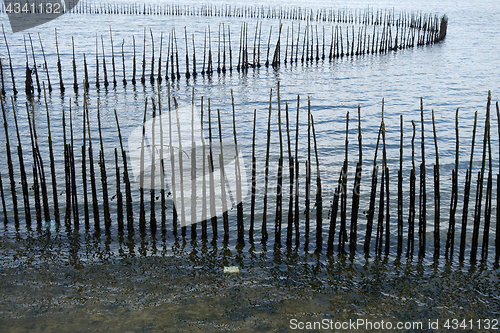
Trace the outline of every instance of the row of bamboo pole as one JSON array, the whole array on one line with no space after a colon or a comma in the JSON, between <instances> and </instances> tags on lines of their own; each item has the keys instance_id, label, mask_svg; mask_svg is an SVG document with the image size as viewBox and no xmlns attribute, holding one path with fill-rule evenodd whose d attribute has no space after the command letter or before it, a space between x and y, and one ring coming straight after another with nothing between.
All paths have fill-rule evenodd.
<instances>
[{"instance_id":1,"label":"row of bamboo pole","mask_svg":"<svg viewBox=\"0 0 500 333\"><path fill-rule=\"evenodd\" d=\"M286 37L281 22L276 32L271 25L267 41L267 52L262 35L262 22L256 22L254 33L246 22L240 27L238 51L233 60L233 46L231 42L231 30L229 25L219 23L217 39L217 60L212 52L213 44L210 26L204 31L203 58L201 64L197 61L195 35L188 36L187 29L184 27L184 40L185 64L182 70L178 42L178 37L174 28L168 35L166 46L166 56L164 52L164 36L161 32L158 57L155 59L155 42L152 30L148 32L144 29L141 62L134 35L132 41L132 73L126 67L126 60L130 62L129 55L125 56L124 48L125 40L121 42L122 85L126 85L129 81L136 86L138 77L143 85L148 81L153 85L164 80L178 80L184 75L187 79L194 78L199 74L210 76L216 71L220 75L235 70L239 72L263 66L277 68L281 66L310 64L328 59L329 63L338 58L360 56L367 54L381 54L422 45L437 43L445 38L447 27L447 18L429 17L424 25L405 24L394 27L389 24L391 17L383 17L380 25L373 25L373 31L368 23L356 26L352 24L331 26L331 31L327 31L324 26L320 29L308 21L304 26L291 24L286 30ZM83 75L86 90L92 81L98 89L103 84L106 89L111 83L114 88L120 79L119 61L113 40L113 33L110 27L109 37L111 52L111 69L109 69L109 45L106 51L103 35L95 37L95 76L91 79L89 73L89 63L86 53L82 55L83 59L77 59L75 52L74 39L72 37L72 62L73 90L78 91L80 81ZM51 83L50 72L41 38L38 34L41 55L36 53L32 37L29 33L27 39L24 35L25 57L25 72L24 83L26 95L41 94L41 81L46 77L49 93L54 88ZM18 94L9 45L3 25L2 27L6 54L10 71L10 81L4 68L7 59L0 59L0 91L4 96L9 81L14 95ZM64 93L67 82L63 81L62 65L56 29L55 34L55 46L57 57L57 73L60 91ZM146 59L147 52L152 57L148 64ZM150 49L146 52L146 44L150 44ZM275 45L271 44L271 39L276 39ZM41 69L37 64L37 56L39 64L43 64Z\"/></svg>"},{"instance_id":2,"label":"row of bamboo pole","mask_svg":"<svg viewBox=\"0 0 500 333\"><path fill-rule=\"evenodd\" d=\"M403 173L403 116L400 117L400 151L397 181L397 219L391 217L390 170L387 162L386 127L384 116L384 101L371 172L371 185L365 223L359 223L360 200L363 163L363 146L361 128L361 109L358 105L358 159L351 192L348 183L349 145L349 112L346 116L344 159L332 199L324 197L314 121L309 98L307 102L307 147L305 163L299 163L300 156L298 151L300 97L297 97L295 140L295 151L293 155L288 102L283 109L278 85L277 94L277 110L273 108L273 90L270 94L264 179L257 179L257 160L255 150L257 115L255 110L251 159L251 183L250 206L243 200L241 171L236 172L237 194L237 242L243 244L247 238L252 243L257 237L257 223L260 222L260 238L263 243L268 240L269 218L274 217L274 243L280 246L283 227L283 215L286 214L286 246L310 245L311 225L315 216L315 250L321 252L324 248L323 235L327 235L326 252L356 253L360 244L365 254L388 255L394 248L398 256L406 249L407 257L413 257L415 248L420 258L432 249L433 257L438 258L443 254L448 260L455 256L455 245L459 181L458 176L459 152L458 109L456 113L456 162L451 175L452 183L446 240L440 238L441 223L440 166L434 111L432 117L435 158L433 169L434 216L433 247L427 244L428 197L424 120L424 107L421 99L421 159L418 178L415 158L417 125L412 121L413 127L408 209L403 203ZM50 112L46 99L46 123L41 123L49 129L47 143L36 134L42 120L35 120L35 107L33 101L26 103L26 113L30 131L32 159L24 155L17 119L18 110L11 98L17 141L17 165L15 166L7 115L7 100L1 98L11 202L0 175L1 198L5 226L13 219L17 230L23 220L29 230L32 224L33 201L37 230L53 220L58 227L63 221L67 229L79 229L81 217L87 231L92 223L95 231L100 233L102 216L106 232L112 232L114 221L119 234L124 232L125 218L128 233L133 234L136 230L134 210L139 206L138 229L142 236L147 232L146 207L150 206L149 219L149 232L154 235L158 232L156 214L160 210L160 231L163 236L170 230L176 238L180 224L182 238L186 237L187 225L191 227L191 239L197 239L198 225L201 225L201 240L208 240L208 220L210 220L212 239L218 239L220 215L215 212L216 188L221 188L223 237L226 243L230 237L230 219L227 198L222 143L223 134L219 109L217 112L217 126L212 126L212 109L208 98L208 111L204 111L204 102L201 98L201 132L203 156L203 209L200 217L196 203L196 184L191 183L191 222L185 220L189 202L179 203L175 196L184 200L183 191L188 187L182 185L176 188L175 169L179 168L182 182L183 153L177 101L168 94L168 111L164 110L159 89L158 96L145 99L143 121L159 118L160 133L163 133L161 117L167 111L171 146L173 133L177 131L179 138L178 164L174 163L173 149L169 149L172 179L167 176L163 149L151 156L151 166L155 166L155 158L159 158L161 165L160 180L162 185L158 196L153 185L150 189L149 206L146 198L145 175L145 125L143 125L140 161L139 202L133 202L132 180L129 174L127 151L124 146L117 111L115 115L119 146L114 148L113 162L116 185L115 195L110 199L104 144L101 129L101 110L97 101L98 145L98 172L95 166L90 117L86 95L83 104L81 154L74 138L73 114L70 100L68 117L63 110L62 119L64 150L65 205L58 201L57 173L52 144ZM458 260L465 261L467 246L470 261L475 262L481 245L481 261L487 261L493 209L493 173L491 143L491 94L489 94L486 109L481 166L477 174L471 241L467 245L467 230L471 223L468 219L471 191L473 159L477 128L477 111L474 122L469 166L466 172L460 229ZM274 214L268 210L271 197L271 138L278 134L279 143ZM256 187L263 181L264 186L261 222L256 218ZM191 180L197 177L195 133L192 126ZM497 208L495 230L495 261L500 260L500 239L499 212ZM234 145L238 145L237 141L234 98L232 96L233 135ZM284 179L289 185L288 212L284 211ZM48 151L50 168L44 167L40 144ZM214 163L218 159L220 168L220 185L214 177ZM215 142L216 127L221 147L219 157L213 150ZM209 144L205 147L203 123L208 123ZM330 202L326 224L323 215L325 198ZM316 187L312 186L312 164L316 165ZM22 205L18 200L18 184L22 184ZM285 153L288 159L289 177L284 171ZM168 201L172 206L172 218L167 220ZM305 167L305 181L299 177L299 168ZM110 201L116 198L116 210L110 210ZM277 129L272 127L272 119L277 112ZM360 227L364 227L364 240L359 239ZM77 162L81 162L81 176L76 171ZM150 183L155 184L155 173L152 169ZM170 193L165 192L165 182L170 182ZM237 170L240 170L238 150L236 149ZM160 147L164 147L163 134L160 134ZM19 179L15 179L15 168L19 168ZM500 120L500 109L497 101L496 112ZM377 155L381 145L381 166ZM284 117L286 136L281 125ZM49 195L51 190L54 198L50 204ZM97 172L101 179L99 192ZM497 207L500 199L497 186ZM417 179L419 183L418 195L416 189ZM153 148L157 144L153 135ZM311 195L315 187L315 200ZM405 209L407 213L407 223L404 218ZM154 204L160 199L159 208ZM211 218L207 215L209 205ZM18 209L24 207L24 214ZM352 199L347 198L352 191ZM31 164L32 170L26 170ZM83 197L83 204L78 200Z\"/></svg>"}]
</instances>

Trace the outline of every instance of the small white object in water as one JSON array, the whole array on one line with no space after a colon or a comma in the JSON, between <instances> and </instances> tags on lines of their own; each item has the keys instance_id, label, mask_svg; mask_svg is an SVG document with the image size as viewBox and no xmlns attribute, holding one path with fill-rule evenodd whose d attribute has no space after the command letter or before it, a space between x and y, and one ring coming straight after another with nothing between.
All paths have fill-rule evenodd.
<instances>
[{"instance_id":1,"label":"small white object in water","mask_svg":"<svg viewBox=\"0 0 500 333\"><path fill-rule=\"evenodd\" d=\"M224 267L224 273L239 273L239 268L236 266L231 266L227 267Z\"/></svg>"}]
</instances>

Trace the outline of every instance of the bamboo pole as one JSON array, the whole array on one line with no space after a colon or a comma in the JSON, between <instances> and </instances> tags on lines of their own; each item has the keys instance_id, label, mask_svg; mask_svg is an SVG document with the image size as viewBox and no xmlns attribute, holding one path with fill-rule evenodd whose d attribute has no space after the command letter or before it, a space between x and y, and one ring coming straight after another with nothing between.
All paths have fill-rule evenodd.
<instances>
[{"instance_id":1,"label":"bamboo pole","mask_svg":"<svg viewBox=\"0 0 500 333\"><path fill-rule=\"evenodd\" d=\"M471 263L475 263L476 259L478 243L479 231L481 216L481 212L483 189L483 182L485 169L487 144L489 132L490 124L490 116L491 94L490 90L488 93L488 97L486 114L485 127L483 139L483 149L481 169L480 174L479 172L478 190L476 194L476 201L474 218L473 231L471 246L470 259Z\"/></svg>"},{"instance_id":2,"label":"bamboo pole","mask_svg":"<svg viewBox=\"0 0 500 333\"><path fill-rule=\"evenodd\" d=\"M18 92L15 85L15 82L13 69L11 56L10 51L6 37L3 24L2 25L2 30L6 47L9 59L10 70L12 82L13 95L17 95Z\"/></svg>"},{"instance_id":3,"label":"bamboo pole","mask_svg":"<svg viewBox=\"0 0 500 333\"><path fill-rule=\"evenodd\" d=\"M435 125L435 121L434 110L432 110L432 118L434 139L436 160L436 163L434 167L434 202L435 206L434 219L434 258L439 258L440 252L440 200L441 200L440 196L439 177L440 179L439 168L439 155L438 150L436 129Z\"/></svg>"},{"instance_id":4,"label":"bamboo pole","mask_svg":"<svg viewBox=\"0 0 500 333\"><path fill-rule=\"evenodd\" d=\"M121 184L120 177L121 179L120 169L118 163L118 150L116 147L114 150L115 154L115 159L116 183L116 187L117 209L117 216L118 232L119 234L123 234L123 227L124 229L123 220L124 217L123 212L123 198L121 190Z\"/></svg>"},{"instance_id":5,"label":"bamboo pole","mask_svg":"<svg viewBox=\"0 0 500 333\"><path fill-rule=\"evenodd\" d=\"M423 102L422 97L420 101L421 111L421 155L422 161L420 167L420 181L419 204L419 257L425 257L426 239L426 225L427 221L426 214L427 203L426 190L426 176L425 157L424 134L424 123Z\"/></svg>"},{"instance_id":6,"label":"bamboo pole","mask_svg":"<svg viewBox=\"0 0 500 333\"><path fill-rule=\"evenodd\" d=\"M350 251L353 255L356 251L357 241L357 224L359 207L360 187L361 178L362 172L362 145L361 122L361 108L358 104L358 134L359 158L356 169L353 192L352 207L351 219L350 230L349 245Z\"/></svg>"},{"instance_id":7,"label":"bamboo pole","mask_svg":"<svg viewBox=\"0 0 500 333\"><path fill-rule=\"evenodd\" d=\"M129 235L133 233L134 229L133 228L133 219L132 200L130 182L128 173L127 162L126 152L124 148L117 114L116 109L114 110L118 133L120 144L122 155L124 174L124 180L126 191L126 200L127 222L127 227Z\"/></svg>"},{"instance_id":8,"label":"bamboo pole","mask_svg":"<svg viewBox=\"0 0 500 333\"><path fill-rule=\"evenodd\" d=\"M151 97L152 107L152 113L151 136L152 136L151 141L151 167L150 174L151 172L150 179L150 231L152 235L155 235L157 230L157 223L155 213L155 190L156 182L155 184L156 163L155 158L156 158L155 154L156 150L155 131L156 119L156 105L155 101L153 97Z\"/></svg>"},{"instance_id":9,"label":"bamboo pole","mask_svg":"<svg viewBox=\"0 0 500 333\"><path fill-rule=\"evenodd\" d=\"M320 172L319 161L317 145L315 129L314 124L313 116L311 113L311 123L313 134L314 142L314 146L316 161L316 165L317 169L316 171L317 175L316 180L316 211L317 209L316 218L316 251L320 252L322 248L323 238L323 224L322 226L323 221L323 217L322 212L323 208L321 179Z\"/></svg>"},{"instance_id":10,"label":"bamboo pole","mask_svg":"<svg viewBox=\"0 0 500 333\"><path fill-rule=\"evenodd\" d=\"M252 147L252 176L251 199L251 207L250 209L251 213L250 217L249 238L250 242L253 243L254 224L255 214L255 207L256 185L256 165L255 148L256 126L257 111L254 108L253 130Z\"/></svg>"},{"instance_id":11,"label":"bamboo pole","mask_svg":"<svg viewBox=\"0 0 500 333\"><path fill-rule=\"evenodd\" d=\"M48 84L48 86L49 94L52 90L52 87L50 81L50 80L47 63L43 46L40 35L38 32L39 42L40 40L40 45L42 52L44 60L44 67L46 72Z\"/></svg>"},{"instance_id":12,"label":"bamboo pole","mask_svg":"<svg viewBox=\"0 0 500 333\"><path fill-rule=\"evenodd\" d=\"M460 249L459 256L459 261L463 262L465 257L466 235L468 212L469 201L470 189L472 170L472 166L474 150L475 140L477 121L477 110L475 114L472 139L471 148L471 152L469 168L467 169L465 186L464 193L464 200L462 216L461 235Z\"/></svg>"},{"instance_id":13,"label":"bamboo pole","mask_svg":"<svg viewBox=\"0 0 500 333\"><path fill-rule=\"evenodd\" d=\"M74 143L72 115L71 100L70 98L69 112L70 116L70 128L71 142L69 151L70 153L70 157L71 179L72 197L71 199L74 219L73 224L76 230L79 228L79 214L77 197L76 184L76 175L74 155Z\"/></svg>"},{"instance_id":14,"label":"bamboo pole","mask_svg":"<svg viewBox=\"0 0 500 333\"><path fill-rule=\"evenodd\" d=\"M144 187L145 159L145 134L146 130L145 125L146 125L147 107L147 99L146 97L143 115L142 130L141 142L140 159L140 188L139 186L140 194L140 204L139 225L139 229L141 234L145 233L146 224L145 219Z\"/></svg>"},{"instance_id":15,"label":"bamboo pole","mask_svg":"<svg viewBox=\"0 0 500 333\"><path fill-rule=\"evenodd\" d=\"M30 44L32 53L33 63L33 68L35 75L37 86L37 91L39 95L41 92L41 88L39 80L38 72L36 62L32 40L30 34L28 34L29 36Z\"/></svg>"},{"instance_id":16,"label":"bamboo pole","mask_svg":"<svg viewBox=\"0 0 500 333\"><path fill-rule=\"evenodd\" d=\"M60 223L59 207L58 200L58 195L56 178L56 174L54 158L53 147L52 137L50 127L50 121L49 112L46 93L45 87L45 83L43 83L44 96L47 116L47 124L48 136L49 152L50 162L51 176L52 190L53 194L54 212L54 216L56 224L59 225ZM16 130L17 128L17 119L16 121ZM19 142L20 146L20 140L18 136Z\"/></svg>"},{"instance_id":17,"label":"bamboo pole","mask_svg":"<svg viewBox=\"0 0 500 333\"><path fill-rule=\"evenodd\" d=\"M90 227L90 219L88 202L87 183L87 174L86 167L87 169L86 156L86 121L85 104L84 106L82 116L83 120L82 131L83 143L81 148L82 150L82 181L83 192L84 202L84 216L85 228L87 231ZM66 178L67 193L69 192L68 187L69 185L68 178ZM88 93L84 92L84 105L86 102L87 94ZM69 164L66 173L66 177L70 171L69 170ZM84 85L88 84L85 81ZM68 216L68 209L66 212Z\"/></svg>"},{"instance_id":18,"label":"bamboo pole","mask_svg":"<svg viewBox=\"0 0 500 333\"><path fill-rule=\"evenodd\" d=\"M231 88L232 109L233 113L233 131L235 150L235 168L236 190L237 212L237 226L238 242L243 243L244 239L243 202L242 201L242 188L241 169L239 157L239 151L237 142L236 125L235 113L234 94Z\"/></svg>"},{"instance_id":19,"label":"bamboo pole","mask_svg":"<svg viewBox=\"0 0 500 333\"><path fill-rule=\"evenodd\" d=\"M275 244L280 245L281 243L282 216L282 189L283 167L283 142L282 137L281 114L280 86L280 82L278 81L277 91L278 107L278 131L280 147L280 155L278 163L277 191L276 204L275 227Z\"/></svg>"},{"instance_id":20,"label":"bamboo pole","mask_svg":"<svg viewBox=\"0 0 500 333\"><path fill-rule=\"evenodd\" d=\"M110 27L110 38L112 54L112 60L113 78L113 84L115 88L117 84L116 75L115 57L114 55L114 45L112 37L112 33L111 26ZM125 79L125 74L124 77Z\"/></svg>"},{"instance_id":21,"label":"bamboo pole","mask_svg":"<svg viewBox=\"0 0 500 333\"><path fill-rule=\"evenodd\" d=\"M381 132L382 130L382 126L380 126L378 134L377 142L375 151L374 156L374 161L373 166L371 188L370 195L369 208L367 216L367 225L365 234L364 249L365 254L369 254L370 250L370 244L372 235L374 214L375 208L375 203L376 189L378 177L377 155Z\"/></svg>"},{"instance_id":22,"label":"bamboo pole","mask_svg":"<svg viewBox=\"0 0 500 333\"><path fill-rule=\"evenodd\" d=\"M29 230L31 227L31 216L29 199L29 195L28 186L25 168L24 163L21 140L19 130L16 113L14 105L13 97L11 95L11 101L13 112L18 142L17 152L18 152L19 163L23 195L25 215L26 225ZM4 214L5 218L4 223L6 226L7 222L7 216L5 208L5 204L3 190L2 186L2 202L4 206Z\"/></svg>"},{"instance_id":23,"label":"bamboo pole","mask_svg":"<svg viewBox=\"0 0 500 333\"><path fill-rule=\"evenodd\" d=\"M12 160L11 155L10 142L8 132L8 125L6 116L6 112L3 98L0 98L4 123L4 129L6 141L6 145L7 161L9 172L9 176L13 208L14 217L16 228L19 224L19 220L17 200L16 189L16 184L14 178L14 173ZM4 222L7 223L7 220Z\"/></svg>"},{"instance_id":24,"label":"bamboo pole","mask_svg":"<svg viewBox=\"0 0 500 333\"><path fill-rule=\"evenodd\" d=\"M211 222L212 228L213 240L216 240L218 236L217 229L217 219L215 207L215 191L214 176L213 153L212 131L211 120L211 110L210 99L208 99L208 109L209 131L209 145L210 147L208 159L209 178L210 194L210 208Z\"/></svg>"},{"instance_id":25,"label":"bamboo pole","mask_svg":"<svg viewBox=\"0 0 500 333\"><path fill-rule=\"evenodd\" d=\"M265 172L265 176L264 201L263 211L262 224L262 241L264 242L268 239L267 226L267 197L269 177L269 157L270 149L271 127L271 121L272 99L272 88L270 89L269 106L268 126L267 135L267 142L266 157Z\"/></svg>"},{"instance_id":26,"label":"bamboo pole","mask_svg":"<svg viewBox=\"0 0 500 333\"><path fill-rule=\"evenodd\" d=\"M220 114L220 110L217 109L218 122L219 134L219 143L220 147L219 162L220 169L221 191L222 207L223 217L224 237L224 241L227 242L229 238L229 226L227 200L226 190L225 175L224 161L223 148L222 135Z\"/></svg>"},{"instance_id":27,"label":"bamboo pole","mask_svg":"<svg viewBox=\"0 0 500 333\"><path fill-rule=\"evenodd\" d=\"M99 98L97 104L97 113L99 134L100 146L100 150L99 157L100 161L99 163L101 176L101 180L103 195L103 207L104 219L106 231L109 231L111 226L111 218L110 214L108 193L107 178L104 149L101 127L100 107Z\"/></svg>"},{"instance_id":28,"label":"bamboo pole","mask_svg":"<svg viewBox=\"0 0 500 333\"><path fill-rule=\"evenodd\" d=\"M402 254L403 240L403 172L402 168L403 160L403 115L400 115L400 149L398 177L398 220L397 229L398 233L397 234L397 252L398 258Z\"/></svg>"},{"instance_id":29,"label":"bamboo pole","mask_svg":"<svg viewBox=\"0 0 500 333\"><path fill-rule=\"evenodd\" d=\"M87 125L88 143L88 151L90 171L90 176L92 196L92 206L93 210L94 226L95 232L100 233L100 223L98 202L97 195L96 180L94 168L93 157L93 151L91 138L90 125L90 121L88 109L88 105L86 102L84 111L86 114Z\"/></svg>"}]
</instances>

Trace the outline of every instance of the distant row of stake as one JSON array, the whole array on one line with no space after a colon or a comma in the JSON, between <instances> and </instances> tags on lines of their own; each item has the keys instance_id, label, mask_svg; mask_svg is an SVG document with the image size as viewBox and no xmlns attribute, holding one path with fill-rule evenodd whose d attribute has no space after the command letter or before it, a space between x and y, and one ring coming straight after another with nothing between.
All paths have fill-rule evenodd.
<instances>
[{"instance_id":1,"label":"distant row of stake","mask_svg":"<svg viewBox=\"0 0 500 333\"><path fill-rule=\"evenodd\" d=\"M99 2L90 3L85 0L80 0L76 5L74 0L67 0L61 11L62 13L85 14L132 15L154 15L187 16L226 17L267 19L294 20L301 20L378 25L388 22L393 25L418 26L425 24L427 16L421 12L413 12L389 10L383 10L371 8L359 9L347 9L323 8L315 9L298 7L268 6L247 6L203 4L198 6L171 4L165 4L127 3L127 4ZM16 9L1 2L0 7L0 13L20 13L38 13L39 6L26 6L23 12L22 8Z\"/></svg>"},{"instance_id":2,"label":"distant row of stake","mask_svg":"<svg viewBox=\"0 0 500 333\"><path fill-rule=\"evenodd\" d=\"M179 51L177 34L175 28L166 36L166 43L162 32L156 43L152 30L143 34L142 54L137 51L136 38L132 37L132 47L128 46L125 53L125 39L120 43L121 55L115 53L116 46L113 40L113 31L109 29L109 43L104 41L104 36L95 36L95 53L91 56L83 52L77 60L73 37L72 42L73 54L71 59L60 59L56 29L54 43L57 62L53 67L49 67L41 38L34 42L31 35L24 36L25 56L24 86L26 95L41 94L41 80L47 80L49 93L53 88L54 75L58 78L60 91L64 92L68 82L64 82L62 68L72 68L73 90L78 91L80 82L85 81L87 90L91 84L99 88L103 85L106 89L110 84L115 88L120 80L125 87L129 81L135 86L139 81L144 86L148 80L152 86L165 80L178 80L183 76L194 79L199 74L210 77L215 73L223 75L234 70L244 72L250 68L290 66L309 65L326 61L331 62L339 58L388 53L417 46L437 43L445 39L447 28L447 17L427 16L412 19L417 21L409 24L405 19L398 19L394 25L391 15L387 14L381 17L379 24L340 23L329 27L314 25L308 21L301 26L301 22L291 22L285 32L281 23L273 30L271 25L268 37L262 36L262 21L257 21L254 28L243 22L239 30L239 42L236 47L237 55L233 56L234 36L233 45L230 25L219 24L216 39L209 25L205 30L203 37L203 57L197 61L195 35L189 36L186 27L179 43L185 49ZM2 25L4 37L4 53L9 58L0 58L0 68L1 92L4 96L7 89L11 88L15 96L18 93L8 41ZM92 59L95 76L91 78L90 68ZM63 65L61 61L72 61L70 66ZM181 59L184 50L185 62Z\"/></svg>"},{"instance_id":3,"label":"distant row of stake","mask_svg":"<svg viewBox=\"0 0 500 333\"><path fill-rule=\"evenodd\" d=\"M383 102L381 120L373 162L369 168L372 173L368 207L360 207L360 192L363 164L363 147L361 131L361 110L358 106L358 159L354 179L348 180L348 160L349 112L346 116L345 155L333 197L326 199L323 193L315 129L310 100L307 101L307 152L299 154L299 127L300 97L297 98L296 113L295 144L291 136L295 130L291 128L289 105L281 105L279 84L276 94L270 93L265 161L257 162L255 150L257 115L255 110L252 144L250 202L242 199L243 182L238 148L234 157L236 174L232 179L235 184L237 243L257 239L267 243L269 229L274 227L274 243L280 245L284 235L287 247L303 244L307 247L314 245L316 251L357 253L361 247L365 253L387 254L391 251L413 257L415 247L420 258L430 251L436 259L442 255L449 259L455 256L455 241L459 242L458 259L463 262L468 255L471 262L476 262L480 245L482 261L487 261L493 208L493 174L490 125L491 94L487 101L482 149L481 168L477 173L472 237L469 245L467 232L469 203L474 176L472 171L477 123L477 111L474 122L470 160L462 190L458 187L459 150L458 109L456 115L456 162L451 174L452 181L446 239L440 239L441 203L439 155L433 111L432 116L434 146L436 159L433 168L433 203L428 201L426 177L428 170L425 159L424 107L421 100L421 159L417 175L415 156L417 125L413 122L410 183L403 191L403 116L401 116L399 169L397 173L397 213L391 209L390 176L386 153L386 133ZM50 111L46 105L46 123L35 119L35 103L25 103L31 138L30 148L23 147L17 121L19 112L11 101L17 140L11 138L13 125L7 123L7 102L2 98L5 141L10 187L10 196L0 180L1 195L5 226L13 220L16 228L23 219L30 230L32 223L33 202L37 229L43 229L43 221L65 226L69 230L79 228L82 219L87 231L93 219L93 229L100 233L102 217L106 232L116 230L123 235L125 224L128 234L136 232L137 220L141 236L147 232L147 218L149 213L149 230L152 235L171 233L177 238L179 225L183 239L189 226L192 240L197 238L201 227L201 240L218 239L221 214L225 242L231 238L227 186L222 163L220 177L214 166L217 161L224 162L220 113L217 109L218 138L221 144L217 152L216 131L212 130L212 112L210 103L201 98L201 133L191 133L192 150L183 152L177 102L168 95L166 112L158 88L158 95L145 100L140 157L140 182L138 187L130 175L133 162L123 144L118 115L115 110L119 147L114 148L114 159L106 160L101 130L101 114L98 106L97 115L89 114L86 101L83 107L82 128L83 140L74 139L74 119L70 102L68 115L63 112L62 119L64 146L64 180L57 176L52 143ZM94 163L94 155L90 117L97 117L99 141L98 162ZM432 205L434 209L433 245L426 245L427 209ZM279 161L275 171L270 159L272 133L279 135ZM172 133L178 134L178 156L174 156L175 149L167 150L171 163L170 167L164 164L164 149L151 149L172 145ZM500 239L499 210L496 208L494 244L496 261L500 260ZM182 182L183 159L190 168L190 181L176 188L175 176L179 171ZM238 146L233 96L233 134L223 140ZM115 189L108 186L107 164L114 164ZM161 133L145 144L147 119L153 120L151 133ZM168 121L169 142L163 142L162 114ZM65 182L65 202L59 202L57 182ZM48 128L48 141L36 135L41 123ZM464 192L461 219L457 211L459 190ZM265 163L265 179L257 179L257 166ZM316 164L316 186L312 185L312 164ZM497 185L495 206L500 208L500 191ZM268 210L271 196L275 201L275 213ZM263 196L257 195L257 184L264 184ZM209 142L205 143L206 130L202 125L208 121ZM359 222L359 210L367 212L363 223ZM264 199L262 208L256 208L257 196ZM11 141L17 141L17 158L11 147ZM202 145L197 147L194 143L198 134L202 139ZM49 168L45 167L42 156L49 156ZM315 243L309 241L315 223ZM299 168L305 168L305 179L299 176ZM161 183L160 190L145 185ZM22 205L17 199L21 183ZM191 189L191 199L185 198L187 189ZM380 166L378 153L380 144L382 153ZM288 160L288 177L283 163ZM270 178L270 172L277 172L277 178ZM201 176L203 180L203 187L196 182ZM270 124L277 114L277 125ZM500 119L498 101L495 112ZM348 201L352 206L348 220ZM31 151L31 160L23 153ZM328 218L324 218L324 210L329 211ZM111 210L110 203L114 199L116 203ZM153 167L146 173L145 165ZM460 233L454 231L458 222ZM160 161L158 170L152 168ZM75 165L81 165L79 174ZM193 90L193 116L195 98ZM144 154L148 148L152 155ZM197 162L204 166L197 169ZM216 206L223 208L216 213ZM52 188L52 200L48 199ZM101 179L99 187L97 172ZM286 236L281 233L286 227ZM326 245L322 236L327 236ZM277 191L271 194L271 187ZM348 190L351 181L353 188Z\"/></svg>"}]
</instances>

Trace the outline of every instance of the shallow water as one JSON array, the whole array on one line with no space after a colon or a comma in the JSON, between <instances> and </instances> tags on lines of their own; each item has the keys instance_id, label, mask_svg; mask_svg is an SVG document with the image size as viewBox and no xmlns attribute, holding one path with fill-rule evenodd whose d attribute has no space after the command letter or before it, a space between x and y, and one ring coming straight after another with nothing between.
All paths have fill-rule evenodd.
<instances>
[{"instance_id":1,"label":"shallow water","mask_svg":"<svg viewBox=\"0 0 500 333\"><path fill-rule=\"evenodd\" d=\"M143 239L136 242L103 235L99 237L82 232L65 234L31 233L20 235L4 232L0 242L3 250L1 274L2 294L0 325L8 331L83 331L150 332L161 331L178 332L191 331L290 331L290 320L309 321L331 320L338 322L361 319L368 321L403 322L422 322L425 328L429 320L466 319L499 318L498 271L479 266L472 267L453 264L414 262L392 257L371 258L360 255L351 258L337 255L326 256L294 249L263 247L259 244L237 248L219 243L215 246L209 243ZM223 266L239 266L239 273L223 273ZM481 331L476 328L467 331Z\"/></svg>"},{"instance_id":2,"label":"shallow water","mask_svg":"<svg viewBox=\"0 0 500 333\"><path fill-rule=\"evenodd\" d=\"M305 321L363 319L377 321L421 321L454 319L493 319L499 315L498 268L491 261L474 266L441 260L434 262L430 251L424 260L395 258L395 236L391 244L391 255L386 258L365 258L360 252L353 258L314 252L314 242L306 249L273 248L273 237L265 246L260 243L260 225L256 244L237 248L233 236L226 246L220 238L216 245L190 242L189 231L186 241L172 238L170 227L166 239L135 236L121 239L113 224L111 235L94 236L92 230L69 233L52 229L51 233L24 230L23 222L18 234L9 218L9 226L0 233L0 294L0 330L5 331L245 331L289 331L292 317ZM364 158L368 167L371 163L380 120L381 102L385 98L389 166L396 171L399 155L399 115L404 114L404 176L407 183L411 166L411 119L419 124L420 96L424 101L428 169L434 164L430 112L435 109L442 180L442 204L441 239L445 240L455 144L454 111L460 107L460 185L462 189L469 157L473 114L479 110L479 127L476 139L475 173L479 169L487 91L491 89L493 101L499 100L499 58L500 8L495 1L484 1L479 4L463 1L420 2L358 1L348 4L352 8L378 8L448 14L448 35L443 43L392 53L316 62L303 66L283 66L278 70L262 67L244 74L234 71L225 75L177 81L170 88L181 106L190 106L193 87L198 111L201 97L211 98L212 110L221 109L224 137L232 135L231 88L235 96L238 143L246 157L250 156L254 108L258 111L256 152L260 171L264 168L269 90L281 83L281 101L290 103L291 128L295 128L296 96L301 95L300 138L301 163L306 160L307 96L311 98L319 149L326 215L344 155L345 116L350 111L350 166L357 162L357 105L361 103ZM96 100L100 98L105 152L111 163L117 142L113 111L117 109L125 138L141 123L145 97L157 97L158 89L148 83L134 87L130 84L132 35L136 37L138 64L141 60L144 27L153 31L157 57L160 32L165 36L175 27L181 56L184 50L183 27L196 36L197 61L202 62L203 30L210 25L213 34L212 50L216 49L216 35L219 22L229 24L235 45L242 21L234 18L135 16L132 25L130 16L94 15L65 15L58 20L28 31L33 36L39 64L37 32L42 36L54 90L48 97L58 172L59 192L64 192L61 119L63 107L67 116L71 97L76 146L81 143L82 89L75 95L72 89L71 36L75 38L75 50L82 81L83 55L85 51L91 79L95 74L95 36L103 35L109 77L111 69L109 31L111 25L117 60L118 84L116 88L89 89L90 112L95 116ZM13 59L18 90L22 91L25 58L22 32L14 35L6 30ZM363 238L365 218L361 214L368 202L371 167L363 171L359 239ZM66 91L62 96L58 89L54 36L57 27ZM46 141L44 94L35 98L39 137ZM25 98L22 92L14 99L20 124L26 125ZM493 172L498 172L496 118L492 118ZM126 54L127 88L121 85L121 43L123 39ZM306 6L347 8L345 3L317 1ZM263 46L270 25L276 28L277 20L263 20ZM273 113L272 146L278 145L276 113ZM12 126L13 114L7 113L12 147L17 143ZM396 185L391 183L393 221L396 216ZM236 235L236 212L230 212L230 235ZM29 131L25 125L21 132L23 147L29 147ZM270 235L275 209L273 195L268 213ZM271 169L276 170L279 156L277 149L271 152ZM92 116L91 123L94 146L97 141L97 119ZM256 221L262 220L262 200L258 196ZM167 86L164 80L159 90L162 100L167 101ZM8 171L5 163L0 166L6 192ZM223 273L224 266L239 266L240 273ZM5 156L5 137L0 137L1 157ZM428 223L428 244L432 244L432 222ZM250 38L257 23L248 18ZM277 175L272 171L270 183L274 193ZM430 190L428 216L434 216ZM114 177L108 175L110 188L114 188ZM277 97L273 95L273 110L277 111ZM111 201L112 214L116 213L116 201ZM475 326L462 331L483 331ZM9 91L5 102L11 110ZM427 182L430 189L433 180L429 173ZM290 6L305 4L291 0ZM420 162L420 151L417 147L416 159ZM134 202L138 203L138 193L134 191ZM3 43L0 56L6 57ZM44 161L49 161L45 145ZM247 196L245 214L249 213ZM284 21L285 29L292 22ZM147 52L148 65L152 56ZM301 179L306 175L302 166Z\"/></svg>"}]
</instances>

